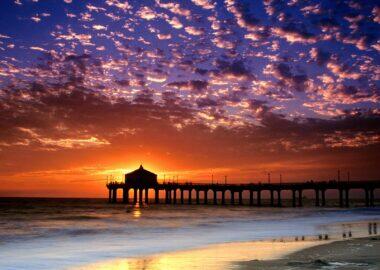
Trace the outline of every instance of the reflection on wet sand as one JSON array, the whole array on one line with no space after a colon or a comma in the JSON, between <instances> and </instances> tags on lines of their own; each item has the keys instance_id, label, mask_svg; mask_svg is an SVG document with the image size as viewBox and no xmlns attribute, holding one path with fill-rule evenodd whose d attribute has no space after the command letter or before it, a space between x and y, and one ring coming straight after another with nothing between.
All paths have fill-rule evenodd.
<instances>
[{"instance_id":1,"label":"reflection on wet sand","mask_svg":"<svg viewBox=\"0 0 380 270\"><path fill-rule=\"evenodd\" d=\"M110 260L88 265L73 269L77 270L160 270L206 269L213 270L227 269L233 266L235 262L251 261L258 260L262 261L269 260L274 260L303 249L310 247L328 243L336 240L349 239L353 237L366 237L377 233L377 222L353 222L351 223L346 223L330 225L330 229L336 233L332 234L320 234L316 236L301 236L282 238L270 241L240 242L211 245L203 248L175 252L171 252L144 257ZM141 215L141 209L136 206L133 210L133 216L138 219ZM368 231L365 229L368 225Z\"/></svg>"},{"instance_id":2,"label":"reflection on wet sand","mask_svg":"<svg viewBox=\"0 0 380 270\"><path fill-rule=\"evenodd\" d=\"M207 247L183 251L164 253L146 257L109 260L77 268L74 270L87 270L91 269L110 270L133 270L144 269L148 270L185 269L206 269L215 270L230 268L234 262L238 262L258 260L262 261L277 259L300 250L310 247L328 243L334 240L339 240L353 237L353 231L356 237L363 237L377 233L377 226L376 222L363 223L362 221L357 223L341 224L337 224L335 234L331 235L325 234L320 234L317 236L298 236L294 238L282 238L270 241L243 242L212 245ZM133 207L133 216L138 219L141 215L141 209L138 207ZM368 232L364 229L368 223Z\"/></svg>"},{"instance_id":3,"label":"reflection on wet sand","mask_svg":"<svg viewBox=\"0 0 380 270\"><path fill-rule=\"evenodd\" d=\"M75 268L75 270L91 270L95 269L100 270L165 270L203 269L216 270L228 268L232 262L251 260L266 260L280 257L298 250L320 244L315 241L293 242L283 242L261 241L259 242L229 243L225 244L212 245L206 248L175 252L162 254L155 256L141 258L125 259L120 259L88 265L84 267Z\"/></svg>"}]
</instances>

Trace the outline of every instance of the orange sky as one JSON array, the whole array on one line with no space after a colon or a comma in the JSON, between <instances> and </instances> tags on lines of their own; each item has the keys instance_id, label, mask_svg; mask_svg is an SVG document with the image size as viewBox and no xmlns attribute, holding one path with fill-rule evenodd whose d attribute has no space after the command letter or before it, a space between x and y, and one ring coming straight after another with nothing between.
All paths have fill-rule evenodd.
<instances>
[{"instance_id":1,"label":"orange sky","mask_svg":"<svg viewBox=\"0 0 380 270\"><path fill-rule=\"evenodd\" d=\"M279 176L281 172L283 181L326 180L336 178L338 168L341 168L341 177L345 179L348 169L351 174L351 179L374 179L378 176L374 159L367 158L368 150L364 154L357 150L341 151L333 151L326 153L320 153L315 151L305 152L279 152L265 155L243 152L223 150L222 145L213 148L206 144L198 149L190 142L192 150L186 149L179 150L178 147L167 145L156 146L144 145L142 141L137 150L126 146L114 146L110 145L93 148L70 149L49 151L41 149L17 150L7 151L6 157L3 150L0 154L2 159L1 176L0 196L66 197L105 197L107 193L105 186L107 178L112 176L118 180L122 180L123 174L137 168L142 163L145 168L157 173L160 180L180 179L178 181L210 182L213 176L215 181L224 181L225 175L230 183L267 181L267 173L270 172L272 182L279 181ZM229 147L239 147L230 142Z\"/></svg>"},{"instance_id":2,"label":"orange sky","mask_svg":"<svg viewBox=\"0 0 380 270\"><path fill-rule=\"evenodd\" d=\"M349 170L352 179L380 179L380 142L379 27L379 7L372 1L362 1L365 5L348 1L328 1L324 4L310 6L308 1L264 1L258 4L254 1L200 1L132 1L121 4L114 1L87 1L3 1L0 14L0 69L0 196L83 197L102 197L106 195L105 182L109 174L120 180L124 173L137 168L140 164L159 175L159 179L179 177L179 181L211 181L211 175L219 182L226 176L233 183L266 181L268 171L277 182L281 173L284 181L325 180L335 179L339 168L344 179Z\"/></svg>"}]
</instances>

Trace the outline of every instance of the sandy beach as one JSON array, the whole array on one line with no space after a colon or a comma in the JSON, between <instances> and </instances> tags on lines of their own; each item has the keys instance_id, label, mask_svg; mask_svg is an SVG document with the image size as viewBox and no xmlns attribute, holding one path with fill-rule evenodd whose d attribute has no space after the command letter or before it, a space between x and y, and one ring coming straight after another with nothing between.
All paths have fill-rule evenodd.
<instances>
[{"instance_id":1,"label":"sandy beach","mask_svg":"<svg viewBox=\"0 0 380 270\"><path fill-rule=\"evenodd\" d=\"M371 270L380 269L380 236L374 235L370 237L354 238L343 240L319 240L310 238L303 241L285 240L286 239L267 241L240 242L211 245L202 248L179 251L140 257L111 260L106 261L75 268L72 270L122 270L126 269L131 270L143 270L141 269L162 270L204 269L213 270L235 269L244 270L263 270L286 269L290 270L313 269L331 269L354 270L358 269Z\"/></svg>"},{"instance_id":2,"label":"sandy beach","mask_svg":"<svg viewBox=\"0 0 380 270\"><path fill-rule=\"evenodd\" d=\"M202 269L213 270L236 269L303 269L320 267L324 269L333 268L342 263L358 263L361 267L365 262L372 270L377 258L369 255L379 250L378 243L372 239L365 242L344 241L342 248L328 248L331 242L347 239L358 239L377 236L377 224L380 224L378 209L359 208L355 209L277 208L222 207L200 206L165 206L145 208L137 208L132 212L126 212L121 204L112 207L99 200L28 200L23 205L18 201L4 201L0 225L0 269L11 270L35 269L42 270L92 270L97 269L106 270L167 270ZM370 249L359 252L357 249Z\"/></svg>"},{"instance_id":3,"label":"sandy beach","mask_svg":"<svg viewBox=\"0 0 380 270\"><path fill-rule=\"evenodd\" d=\"M371 236L373 237L354 238L343 240L321 240L311 239L303 241L288 241L284 240L231 243L212 245L202 248L167 253L137 258L119 259L92 264L74 269L77 270L120 270L125 269L132 270L153 269L151 270L203 269L213 270L236 269L242 270L301 269L340 269L351 270L360 269L369 270L380 269L380 259L379 255L380 247L380 236Z\"/></svg>"},{"instance_id":4,"label":"sandy beach","mask_svg":"<svg viewBox=\"0 0 380 270\"><path fill-rule=\"evenodd\" d=\"M209 245L205 247L172 252L163 253L150 256L145 256L133 258L117 259L100 262L76 268L72 268L72 270L129 270L179 270L188 269L199 270L203 269L212 270L235 269L237 266L235 262L248 261L253 259L258 260L271 260L275 258L281 258L286 255L296 251L317 245L323 243L313 240L292 242L276 241L261 241L228 243Z\"/></svg>"},{"instance_id":5,"label":"sandy beach","mask_svg":"<svg viewBox=\"0 0 380 270\"><path fill-rule=\"evenodd\" d=\"M304 249L288 255L281 259L273 260L253 260L246 262L237 263L239 269L244 270L259 270L264 269L268 270L275 269L338 269L346 270L364 269L380 269L380 236L373 236L373 237L336 241L329 243L315 246Z\"/></svg>"}]
</instances>

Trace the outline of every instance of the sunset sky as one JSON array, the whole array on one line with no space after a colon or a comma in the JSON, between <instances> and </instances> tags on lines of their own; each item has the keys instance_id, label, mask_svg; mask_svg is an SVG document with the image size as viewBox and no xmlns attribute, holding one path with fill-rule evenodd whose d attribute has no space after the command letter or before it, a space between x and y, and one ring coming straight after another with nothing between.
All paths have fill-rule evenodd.
<instances>
[{"instance_id":1,"label":"sunset sky","mask_svg":"<svg viewBox=\"0 0 380 270\"><path fill-rule=\"evenodd\" d=\"M268 171L276 182L282 173L283 181L326 180L335 178L339 168L344 178L349 170L352 179L380 179L380 38L380 6L377 1L288 1L266 0L262 1L214 0L111 0L93 1L71 0L2 0L0 4L0 196L28 196L101 197L106 195L105 182L109 174L120 180L123 173L137 168L140 164L158 174L160 178L199 181L224 180L226 174L229 182L251 182L266 181Z\"/></svg>"}]
</instances>

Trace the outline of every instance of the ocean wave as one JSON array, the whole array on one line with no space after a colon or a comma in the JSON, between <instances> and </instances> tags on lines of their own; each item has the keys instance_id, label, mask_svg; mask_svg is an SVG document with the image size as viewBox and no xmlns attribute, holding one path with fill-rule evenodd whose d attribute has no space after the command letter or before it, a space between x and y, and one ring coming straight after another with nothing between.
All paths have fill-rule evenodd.
<instances>
[{"instance_id":1,"label":"ocean wave","mask_svg":"<svg viewBox=\"0 0 380 270\"><path fill-rule=\"evenodd\" d=\"M58 216L46 218L49 220L99 220L104 218L100 216L86 215L74 215L70 216Z\"/></svg>"}]
</instances>

